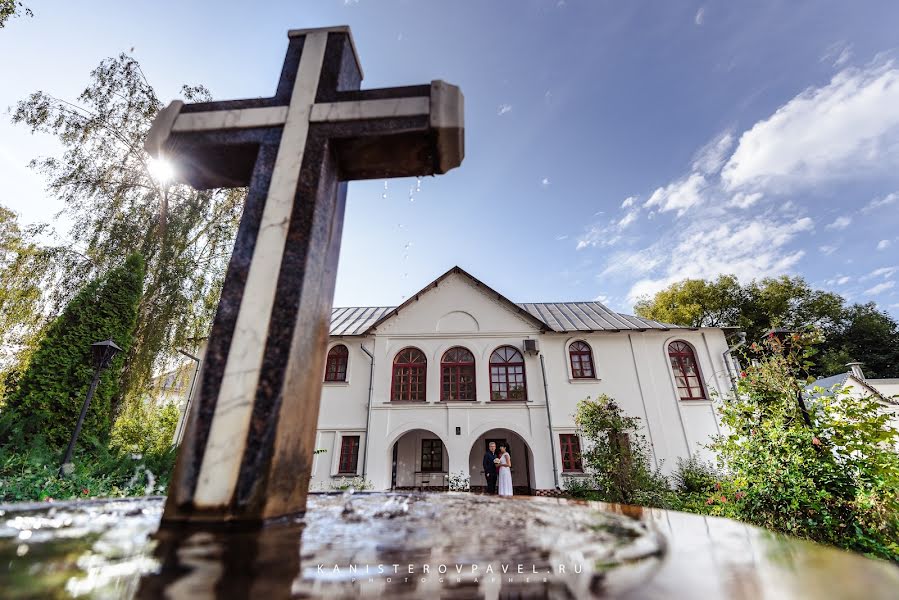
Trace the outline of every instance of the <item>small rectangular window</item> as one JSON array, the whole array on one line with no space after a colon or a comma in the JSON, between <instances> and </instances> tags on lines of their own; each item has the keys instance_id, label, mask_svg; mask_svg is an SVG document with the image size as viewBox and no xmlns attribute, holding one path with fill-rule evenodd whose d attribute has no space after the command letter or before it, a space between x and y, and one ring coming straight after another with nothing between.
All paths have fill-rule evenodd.
<instances>
[{"instance_id":1,"label":"small rectangular window","mask_svg":"<svg viewBox=\"0 0 899 600\"><path fill-rule=\"evenodd\" d=\"M342 436L341 447L338 471L339 474L350 474L354 475L357 473L358 461L358 455L360 440L360 436Z\"/></svg>"}]
</instances>

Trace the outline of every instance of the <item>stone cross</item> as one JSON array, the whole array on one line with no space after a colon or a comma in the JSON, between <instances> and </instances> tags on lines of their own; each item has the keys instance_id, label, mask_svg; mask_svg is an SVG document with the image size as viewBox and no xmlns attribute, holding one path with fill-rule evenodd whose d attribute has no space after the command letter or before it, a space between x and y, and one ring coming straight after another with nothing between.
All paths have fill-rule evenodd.
<instances>
[{"instance_id":1,"label":"stone cross","mask_svg":"<svg viewBox=\"0 0 899 600\"><path fill-rule=\"evenodd\" d=\"M360 90L362 72L348 26L290 31L287 53L275 96L266 98L190 104L175 101L158 114L145 142L148 153L173 160L178 178L196 188L249 187L246 202L209 339L200 382L171 483L163 521L258 523L304 511L311 468L348 180L441 174L460 165L464 153L463 98L459 88L437 80L428 85Z\"/></svg>"}]
</instances>

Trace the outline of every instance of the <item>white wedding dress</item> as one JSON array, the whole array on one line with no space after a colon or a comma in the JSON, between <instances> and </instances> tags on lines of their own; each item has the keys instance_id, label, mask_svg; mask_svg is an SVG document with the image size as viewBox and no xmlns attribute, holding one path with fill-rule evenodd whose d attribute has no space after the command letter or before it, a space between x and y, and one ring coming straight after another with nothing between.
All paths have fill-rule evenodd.
<instances>
[{"instance_id":1,"label":"white wedding dress","mask_svg":"<svg viewBox=\"0 0 899 600\"><path fill-rule=\"evenodd\" d=\"M502 465L509 465L511 461L509 453L504 453L500 460L500 467L498 471L498 496L513 496L513 491L512 480L510 468Z\"/></svg>"}]
</instances>

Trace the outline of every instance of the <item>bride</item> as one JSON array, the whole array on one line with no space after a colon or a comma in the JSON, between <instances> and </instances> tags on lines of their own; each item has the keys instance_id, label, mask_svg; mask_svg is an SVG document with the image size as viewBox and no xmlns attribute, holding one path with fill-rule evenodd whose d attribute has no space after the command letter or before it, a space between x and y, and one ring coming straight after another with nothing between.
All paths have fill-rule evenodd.
<instances>
[{"instance_id":1,"label":"bride","mask_svg":"<svg viewBox=\"0 0 899 600\"><path fill-rule=\"evenodd\" d=\"M504 443L499 446L498 481L498 496L512 496L513 492L511 472L511 458Z\"/></svg>"}]
</instances>

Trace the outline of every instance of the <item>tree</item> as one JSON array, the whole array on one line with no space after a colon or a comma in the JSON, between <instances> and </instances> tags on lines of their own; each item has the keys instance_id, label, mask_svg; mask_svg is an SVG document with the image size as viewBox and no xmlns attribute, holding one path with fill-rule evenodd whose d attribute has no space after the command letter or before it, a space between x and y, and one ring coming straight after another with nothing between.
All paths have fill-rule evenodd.
<instances>
[{"instance_id":1,"label":"tree","mask_svg":"<svg viewBox=\"0 0 899 600\"><path fill-rule=\"evenodd\" d=\"M829 337L822 352L821 361L823 371L835 373L845 371L845 363L852 361L860 361L864 363L865 376L873 378L896 377L899 372L899 324L890 316L877 308L873 302L865 304L855 304L847 308L841 322L830 330Z\"/></svg>"},{"instance_id":2,"label":"tree","mask_svg":"<svg viewBox=\"0 0 899 600\"><path fill-rule=\"evenodd\" d=\"M662 322L686 325L693 327L718 327L738 324L740 317L740 310L745 301L745 293L734 275L720 275L717 280L711 281L696 279L688 279L678 282L659 292L651 299L644 298L635 303L635 311L641 316Z\"/></svg>"},{"instance_id":3,"label":"tree","mask_svg":"<svg viewBox=\"0 0 899 600\"><path fill-rule=\"evenodd\" d=\"M0 0L0 28L3 28L9 18L21 15L29 16L33 16L33 12L19 0Z\"/></svg>"},{"instance_id":4,"label":"tree","mask_svg":"<svg viewBox=\"0 0 899 600\"><path fill-rule=\"evenodd\" d=\"M95 274L105 272L125 254L136 252L145 257L147 274L133 345L125 362L124 384L130 395L140 395L155 370L174 360L176 348L195 348L207 332L214 313L243 205L243 190L200 191L155 180L151 174L151 159L142 148L149 126L162 105L134 57L123 54L103 61L91 74L90 83L75 102L64 101L40 90L18 104L11 118L35 131L55 135L65 150L61 158L41 158L31 164L47 176L49 193L61 200L74 223L65 244L80 248L90 262L68 254L58 266L58 309ZM184 86L181 91L187 101L210 99L206 88Z\"/></svg>"},{"instance_id":5,"label":"tree","mask_svg":"<svg viewBox=\"0 0 899 600\"><path fill-rule=\"evenodd\" d=\"M103 373L86 417L83 430L85 437L105 442L109 435L113 417L112 402L123 393L120 378L127 352L131 347L140 303L145 272L144 261L138 254L132 254L122 265L109 271L104 277L92 280L78 292L59 317L55 319L38 345L15 390L10 393L3 417L2 438L21 435L25 442L34 436L43 436L51 446L62 446L67 442L78 416L93 373L90 344L112 338L123 350Z\"/></svg>"},{"instance_id":6,"label":"tree","mask_svg":"<svg viewBox=\"0 0 899 600\"><path fill-rule=\"evenodd\" d=\"M817 329L826 337L811 366L813 375L830 375L846 371L845 364L851 361L861 361L867 365L867 375L874 377L899 377L899 329L892 318L872 304L847 306L845 301L839 294L813 289L803 278L786 276L756 280L741 286L734 276L720 276L716 281L686 280L673 284L650 298L643 298L635 304L635 310L640 316L670 323L695 327L732 325L746 332L750 340L759 340L767 330L778 327L796 331Z\"/></svg>"},{"instance_id":7,"label":"tree","mask_svg":"<svg viewBox=\"0 0 899 600\"><path fill-rule=\"evenodd\" d=\"M24 231L18 224L16 214L0 205L0 349L0 400L5 396L6 382L15 378L16 358L26 359L29 352L34 346L47 321L45 310L46 304L44 290L49 287L49 280L59 249L40 245L33 241L33 237L41 228L30 228Z\"/></svg>"}]
</instances>

